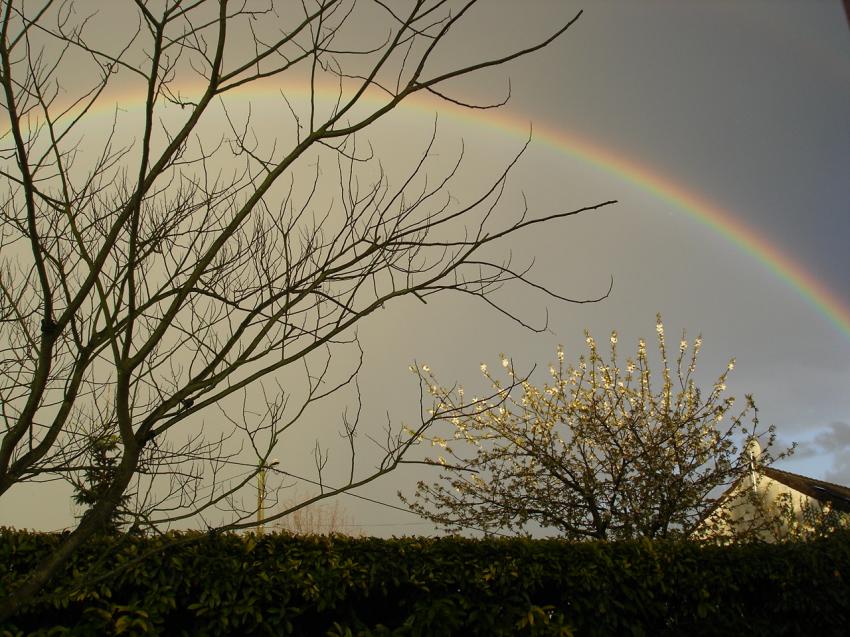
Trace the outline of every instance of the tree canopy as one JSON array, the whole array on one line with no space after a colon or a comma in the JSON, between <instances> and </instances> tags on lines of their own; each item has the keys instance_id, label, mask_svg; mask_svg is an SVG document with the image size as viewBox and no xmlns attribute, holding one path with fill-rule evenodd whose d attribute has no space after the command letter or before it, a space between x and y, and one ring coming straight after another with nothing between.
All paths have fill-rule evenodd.
<instances>
[{"instance_id":1,"label":"tree canopy","mask_svg":"<svg viewBox=\"0 0 850 637\"><path fill-rule=\"evenodd\" d=\"M481 369L497 399L476 406L471 412L445 419L446 432L433 432L427 438L439 451L439 456L426 460L441 467L439 481L419 481L414 498L403 498L415 512L450 530L473 526L488 531L526 531L539 526L572 539L593 538L667 537L688 535L713 505L715 495L747 470L749 457L739 449L743 441L761 434L768 440L758 462L769 465L773 428L759 432L757 410L750 394L739 409L725 384L735 365L732 359L708 389L701 389L696 380L696 362L703 343L700 336L690 344L684 332L671 357L660 315L656 325L658 366L654 376L646 342L640 339L635 358L618 359L618 333L611 332L607 360L595 339L586 331L587 353L568 365L562 347L557 350L557 362L549 367L549 381L540 387L518 374L511 358L501 355L502 378L482 364ZM466 400L463 388L445 389L427 366L416 371L435 398L437 410L460 409Z\"/></svg>"}]
</instances>

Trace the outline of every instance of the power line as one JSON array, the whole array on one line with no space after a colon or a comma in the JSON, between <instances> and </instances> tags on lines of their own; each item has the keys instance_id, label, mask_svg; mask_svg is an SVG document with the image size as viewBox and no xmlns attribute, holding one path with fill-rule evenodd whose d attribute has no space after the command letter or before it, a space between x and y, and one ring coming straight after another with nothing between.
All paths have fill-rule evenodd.
<instances>
[{"instance_id":1,"label":"power line","mask_svg":"<svg viewBox=\"0 0 850 637\"><path fill-rule=\"evenodd\" d=\"M280 469L275 466L267 466L265 470L279 473L286 476L312 484L312 485L330 489L349 496L413 515L417 515L408 509L348 491L341 490L326 484ZM256 465L235 461L225 461L226 464L256 468Z\"/></svg>"},{"instance_id":2,"label":"power line","mask_svg":"<svg viewBox=\"0 0 850 637\"><path fill-rule=\"evenodd\" d=\"M286 476L312 484L312 485L330 489L334 491L338 491L337 495L342 494L379 505L388 508L404 512L413 515L419 515L409 509L388 503L352 492L353 491L342 490L320 482L280 469L275 466L267 466L265 470L279 473ZM512 537L512 535L492 530L486 530L478 527L467 525L461 525L461 528L504 537ZM224 460L221 464L229 464L237 466L256 468L258 465L231 460ZM412 523L410 525L417 524L431 524L428 522ZM373 525L361 525L364 526L382 526L378 524ZM385 526L391 526L390 523Z\"/></svg>"},{"instance_id":3,"label":"power line","mask_svg":"<svg viewBox=\"0 0 850 637\"><path fill-rule=\"evenodd\" d=\"M318 522L313 525L320 527L344 527L348 528L353 527L357 528L362 527L399 527L420 526L431 525L431 522L423 521L419 522L396 522L374 523L340 523L336 522L324 523Z\"/></svg>"},{"instance_id":4,"label":"power line","mask_svg":"<svg viewBox=\"0 0 850 637\"><path fill-rule=\"evenodd\" d=\"M408 509L349 491L334 487L278 468L274 466L268 466L265 471L271 471L317 486L337 491L336 495L342 494L378 505L387 508L403 512L412 515L419 515ZM355 527L408 526L421 526L433 524L431 522L421 521L423 522L399 523L350 524L342 524L338 526ZM468 525L461 525L461 528L504 537L511 537L509 534ZM218 460L220 464L232 465L256 469L258 465L232 460ZM247 471L230 478L229 481L242 478L251 472ZM200 487L198 491L215 488L215 484L204 487ZM74 527L68 527L62 530L68 530Z\"/></svg>"}]
</instances>

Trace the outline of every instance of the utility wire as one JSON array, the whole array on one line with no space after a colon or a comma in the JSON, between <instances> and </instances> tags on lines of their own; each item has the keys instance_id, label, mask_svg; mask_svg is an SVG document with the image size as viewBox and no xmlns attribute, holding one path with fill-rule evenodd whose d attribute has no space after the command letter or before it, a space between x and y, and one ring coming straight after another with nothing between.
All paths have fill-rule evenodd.
<instances>
[{"instance_id":1,"label":"utility wire","mask_svg":"<svg viewBox=\"0 0 850 637\"><path fill-rule=\"evenodd\" d=\"M412 515L418 515L408 509L342 489L337 495L345 495L375 504L387 508L403 512ZM337 491L338 489L331 486L278 468L274 466L269 466L264 469L270 471L317 486ZM399 523L351 524L339 526L355 527L378 526L404 526L429 525L433 523L424 521L411 523ZM497 531L484 529L468 525L461 525L461 528L504 537L512 537L511 535ZM220 464L232 465L256 469L258 465L232 460L219 460ZM246 471L229 479L232 480L242 478L251 471ZM215 485L211 485L202 489L214 488ZM68 527L62 530L68 530L74 527Z\"/></svg>"},{"instance_id":2,"label":"utility wire","mask_svg":"<svg viewBox=\"0 0 850 637\"><path fill-rule=\"evenodd\" d=\"M338 493L369 502L388 508L404 512L413 515L418 515L406 508L395 505L349 491L342 490ZM280 469L275 466L267 466L265 470L279 473L288 477L306 482L313 485L334 490L339 490L326 484ZM478 527L467 525L461 525L461 528L477 531L486 534L496 535L502 537L513 537L512 535L492 530L486 530ZM247 467L256 468L257 465L231 460L226 460L221 463ZM421 524L431 524L426 521ZM378 525L369 525L372 526L380 526Z\"/></svg>"}]
</instances>

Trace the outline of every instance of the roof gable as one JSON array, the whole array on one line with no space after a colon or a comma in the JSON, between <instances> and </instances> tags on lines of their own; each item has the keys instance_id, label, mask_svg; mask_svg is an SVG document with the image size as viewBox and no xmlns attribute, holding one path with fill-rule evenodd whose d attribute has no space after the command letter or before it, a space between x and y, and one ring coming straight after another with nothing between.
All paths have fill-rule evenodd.
<instances>
[{"instance_id":1,"label":"roof gable","mask_svg":"<svg viewBox=\"0 0 850 637\"><path fill-rule=\"evenodd\" d=\"M850 512L850 488L832 483L815 479L770 467L761 467L758 471L763 475L783 484L820 502L830 502L833 509L845 512Z\"/></svg>"}]
</instances>

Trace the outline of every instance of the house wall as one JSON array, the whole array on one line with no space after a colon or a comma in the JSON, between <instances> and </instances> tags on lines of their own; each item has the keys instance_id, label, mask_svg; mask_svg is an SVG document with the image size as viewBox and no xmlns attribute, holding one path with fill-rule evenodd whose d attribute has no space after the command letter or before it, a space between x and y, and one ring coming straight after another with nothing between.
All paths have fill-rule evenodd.
<instances>
[{"instance_id":1,"label":"house wall","mask_svg":"<svg viewBox=\"0 0 850 637\"><path fill-rule=\"evenodd\" d=\"M755 534L758 538L769 542L784 538L804 521L803 511L807 508L811 510L820 510L820 502L792 488L755 471L751 471L728 493L721 504L701 523L694 534L697 538L722 537L734 537L746 534Z\"/></svg>"}]
</instances>

